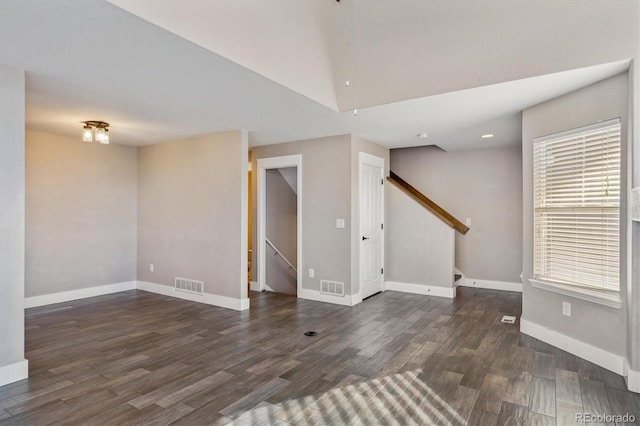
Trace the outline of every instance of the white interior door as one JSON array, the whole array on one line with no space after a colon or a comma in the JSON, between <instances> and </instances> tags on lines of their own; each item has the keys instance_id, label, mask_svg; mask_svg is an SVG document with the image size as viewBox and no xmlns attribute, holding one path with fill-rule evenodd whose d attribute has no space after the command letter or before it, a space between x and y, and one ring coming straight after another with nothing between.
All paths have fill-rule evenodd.
<instances>
[{"instance_id":1,"label":"white interior door","mask_svg":"<svg viewBox=\"0 0 640 426\"><path fill-rule=\"evenodd\" d=\"M383 290L383 259L384 249L383 226L384 219L383 215L384 209L384 160L364 153L360 153L360 165L359 186L360 200L360 286L363 299Z\"/></svg>"}]
</instances>

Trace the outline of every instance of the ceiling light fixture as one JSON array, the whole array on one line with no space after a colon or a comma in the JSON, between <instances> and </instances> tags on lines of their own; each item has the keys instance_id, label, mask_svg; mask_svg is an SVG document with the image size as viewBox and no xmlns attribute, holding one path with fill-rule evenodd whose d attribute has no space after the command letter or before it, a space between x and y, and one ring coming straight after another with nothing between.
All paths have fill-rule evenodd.
<instances>
[{"instance_id":1,"label":"ceiling light fixture","mask_svg":"<svg viewBox=\"0 0 640 426\"><path fill-rule=\"evenodd\" d=\"M481 138L487 139L488 138L492 138L495 136L492 134L484 134L480 136L482 137Z\"/></svg>"},{"instance_id":2,"label":"ceiling light fixture","mask_svg":"<svg viewBox=\"0 0 640 426\"><path fill-rule=\"evenodd\" d=\"M84 125L82 133L82 140L85 142L91 142L96 141L102 144L109 144L109 123L101 121L90 120L82 122Z\"/></svg>"}]
</instances>

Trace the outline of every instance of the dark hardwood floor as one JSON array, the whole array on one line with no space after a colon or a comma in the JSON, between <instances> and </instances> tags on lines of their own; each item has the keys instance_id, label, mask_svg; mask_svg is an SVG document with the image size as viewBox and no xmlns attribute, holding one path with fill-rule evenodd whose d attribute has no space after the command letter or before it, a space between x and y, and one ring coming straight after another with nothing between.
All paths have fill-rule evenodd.
<instances>
[{"instance_id":1,"label":"dark hardwood floor","mask_svg":"<svg viewBox=\"0 0 640 426\"><path fill-rule=\"evenodd\" d=\"M238 312L139 291L133 291L26 310L26 355L30 363L30 379L0 387L0 424L165 425L244 424L439 424L444 425L575 424L575 413L640 415L640 396L626 391L623 378L567 353L519 333L519 321L512 325L499 323L503 314L521 315L521 297L516 293L460 288L456 300L391 292L378 295L353 308L300 300L271 293L253 294L251 311ZM319 333L314 338L303 335L309 329Z\"/></svg>"}]
</instances>

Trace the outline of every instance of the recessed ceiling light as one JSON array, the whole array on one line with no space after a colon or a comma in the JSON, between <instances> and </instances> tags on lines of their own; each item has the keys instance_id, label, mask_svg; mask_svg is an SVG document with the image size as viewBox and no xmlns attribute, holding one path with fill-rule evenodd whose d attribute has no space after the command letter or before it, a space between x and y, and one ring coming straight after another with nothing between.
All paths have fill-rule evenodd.
<instances>
[{"instance_id":1,"label":"recessed ceiling light","mask_svg":"<svg viewBox=\"0 0 640 426\"><path fill-rule=\"evenodd\" d=\"M480 137L483 138L491 138L495 136L492 134L484 134Z\"/></svg>"},{"instance_id":2,"label":"recessed ceiling light","mask_svg":"<svg viewBox=\"0 0 640 426\"><path fill-rule=\"evenodd\" d=\"M417 137L420 139L427 139L428 135L426 132L421 133L417 134Z\"/></svg>"}]
</instances>

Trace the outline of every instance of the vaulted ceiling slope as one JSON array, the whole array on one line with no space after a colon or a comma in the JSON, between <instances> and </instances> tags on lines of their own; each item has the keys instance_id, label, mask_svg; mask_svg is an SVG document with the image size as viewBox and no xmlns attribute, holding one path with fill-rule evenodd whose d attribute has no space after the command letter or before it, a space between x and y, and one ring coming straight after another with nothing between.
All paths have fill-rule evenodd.
<instances>
[{"instance_id":1,"label":"vaulted ceiling slope","mask_svg":"<svg viewBox=\"0 0 640 426\"><path fill-rule=\"evenodd\" d=\"M112 142L136 146L232 129L249 129L252 146L347 133L353 133L390 147L436 144L448 150L509 145L520 143L520 110L625 71L640 49L639 2L634 0L576 2L572 0L494 1L341 0L279 0L153 1L101 0L41 2L37 1L0 0L0 63L27 71L27 129L77 136L81 120L98 119L112 123ZM497 135L490 141L478 140L483 131ZM415 138L421 132L429 132L428 141Z\"/></svg>"},{"instance_id":2,"label":"vaulted ceiling slope","mask_svg":"<svg viewBox=\"0 0 640 426\"><path fill-rule=\"evenodd\" d=\"M512 1L442 0L308 0L282 0L273 2L225 0L164 0L160 2L129 0L108 0L120 7L222 56L240 64L328 107L342 111L379 105L591 66L630 58L635 54L638 44L638 0L516 0Z\"/></svg>"}]
</instances>

